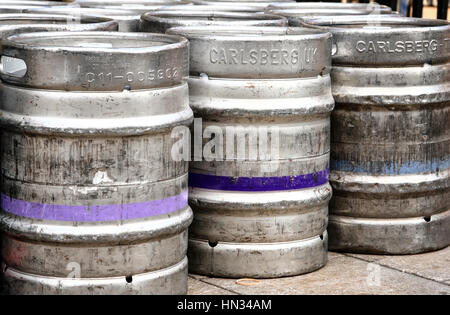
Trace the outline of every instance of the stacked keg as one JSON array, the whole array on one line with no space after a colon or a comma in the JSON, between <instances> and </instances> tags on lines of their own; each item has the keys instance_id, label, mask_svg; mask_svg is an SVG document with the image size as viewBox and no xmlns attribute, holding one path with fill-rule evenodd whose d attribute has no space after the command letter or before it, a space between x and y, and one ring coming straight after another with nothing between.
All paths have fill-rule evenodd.
<instances>
[{"instance_id":1,"label":"stacked keg","mask_svg":"<svg viewBox=\"0 0 450 315\"><path fill-rule=\"evenodd\" d=\"M332 69L333 92L336 103L332 116L331 167L331 181L335 195L330 205L330 248L334 250L363 253L396 254L411 254L439 249L450 245L450 26L447 21L394 17L346 17L320 17L297 21L298 25L312 25L332 31L336 45Z\"/></svg>"},{"instance_id":2,"label":"stacked keg","mask_svg":"<svg viewBox=\"0 0 450 315\"><path fill-rule=\"evenodd\" d=\"M1 135L1 207L0 222L3 235L3 269L7 293L18 294L183 294L187 292L187 229L192 219L192 212L187 203L187 162L171 160L170 151L175 139L171 138L171 128L192 123L192 112L188 105L187 69L186 60L188 43L186 39L175 36L133 33L95 32L48 32L16 35L3 41L0 103L2 128ZM5 58L20 59L26 66L26 72L10 72Z\"/></svg>"},{"instance_id":3,"label":"stacked keg","mask_svg":"<svg viewBox=\"0 0 450 315\"><path fill-rule=\"evenodd\" d=\"M190 229L189 252L189 265L192 272L213 276L266 278L301 274L321 268L327 261L327 236L328 202L331 196L331 189L328 182L330 122L330 113L334 106L329 73L331 62L331 38L329 33L300 29L245 27L228 28L206 26L202 27L182 27L170 29L167 33L182 35L190 40L190 104L195 116L202 119L194 121L194 158L190 165L189 186L189 202L194 211L194 221Z\"/></svg>"}]
</instances>

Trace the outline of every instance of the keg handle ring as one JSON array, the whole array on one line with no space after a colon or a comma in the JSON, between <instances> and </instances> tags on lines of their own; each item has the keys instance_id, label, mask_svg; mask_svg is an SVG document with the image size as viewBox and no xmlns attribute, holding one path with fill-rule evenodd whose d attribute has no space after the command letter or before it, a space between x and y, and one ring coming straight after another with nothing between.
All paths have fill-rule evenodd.
<instances>
[{"instance_id":1,"label":"keg handle ring","mask_svg":"<svg viewBox=\"0 0 450 315\"><path fill-rule=\"evenodd\" d=\"M22 78L26 75L27 71L27 66L24 60L14 57L5 55L1 55L0 62L0 74L7 76L18 78Z\"/></svg>"}]
</instances>

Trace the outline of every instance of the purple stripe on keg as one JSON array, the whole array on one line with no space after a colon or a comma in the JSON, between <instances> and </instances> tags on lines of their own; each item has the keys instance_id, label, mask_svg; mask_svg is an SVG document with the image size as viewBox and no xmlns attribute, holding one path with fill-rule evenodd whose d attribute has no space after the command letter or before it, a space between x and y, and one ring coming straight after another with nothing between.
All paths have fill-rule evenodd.
<instances>
[{"instance_id":1,"label":"purple stripe on keg","mask_svg":"<svg viewBox=\"0 0 450 315\"><path fill-rule=\"evenodd\" d=\"M5 211L12 214L28 218L57 221L90 222L118 221L136 219L156 216L173 212L181 209L187 206L188 193L187 190L182 193L168 198L138 203L91 206L83 206L44 204L14 199L2 193L1 196L1 208Z\"/></svg>"},{"instance_id":2,"label":"purple stripe on keg","mask_svg":"<svg viewBox=\"0 0 450 315\"><path fill-rule=\"evenodd\" d=\"M329 179L329 169L313 173L293 176L271 177L238 177L220 176L192 173L189 174L189 186L198 188L233 191L275 191L301 189L319 186L327 183Z\"/></svg>"}]
</instances>

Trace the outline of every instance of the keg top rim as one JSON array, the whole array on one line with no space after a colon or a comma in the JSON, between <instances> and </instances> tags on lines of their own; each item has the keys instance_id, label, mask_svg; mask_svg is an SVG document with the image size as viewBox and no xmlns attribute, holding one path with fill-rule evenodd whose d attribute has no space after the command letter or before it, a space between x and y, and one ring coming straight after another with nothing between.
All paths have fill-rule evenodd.
<instances>
[{"instance_id":1,"label":"keg top rim","mask_svg":"<svg viewBox=\"0 0 450 315\"><path fill-rule=\"evenodd\" d=\"M0 24L0 29L6 27L22 27L32 25L39 25L41 26L45 24L45 22L49 22L49 23L58 21L65 22L69 22L73 21L82 22L79 24L93 23L114 22L114 20L110 18L97 16L82 16L81 18L77 16L69 15L40 14L26 13L9 13L5 14L0 14ZM1 24L4 21L19 21L28 22L30 23L9 24ZM42 23L33 23L35 22L44 22Z\"/></svg>"},{"instance_id":2,"label":"keg top rim","mask_svg":"<svg viewBox=\"0 0 450 315\"><path fill-rule=\"evenodd\" d=\"M148 12L142 15L142 19L145 21L168 21L182 19L187 19L192 18L193 20L197 19L214 18L220 18L227 19L231 22L235 21L270 21L285 20L285 18L281 16L277 15L260 13L238 12L222 11L193 11L179 11L175 10L171 11L164 11L156 11Z\"/></svg>"},{"instance_id":3,"label":"keg top rim","mask_svg":"<svg viewBox=\"0 0 450 315\"><path fill-rule=\"evenodd\" d=\"M180 36L151 33L137 33L115 32L93 31L64 31L62 32L40 32L19 34L8 37L3 43L4 47L28 50L67 51L80 53L80 52L109 53L122 53L139 54L156 53L167 50L188 47L188 40ZM105 46L97 45L93 42L94 46L82 45L88 40L97 39ZM136 42L139 45L126 45L127 40ZM116 47L106 46L108 39L111 46L116 43ZM157 43L149 46L142 45L145 43ZM74 44L67 44L69 41ZM61 41L65 42L63 45Z\"/></svg>"},{"instance_id":4,"label":"keg top rim","mask_svg":"<svg viewBox=\"0 0 450 315\"><path fill-rule=\"evenodd\" d=\"M232 26L225 29L223 27L213 26L180 26L171 28L166 33L183 36L189 39L213 39L225 41L236 41L240 40L253 41L268 41L272 40L279 41L280 38L301 39L323 38L325 39L331 37L331 33L319 29L295 27L283 27L273 26L269 27L263 26Z\"/></svg>"},{"instance_id":5,"label":"keg top rim","mask_svg":"<svg viewBox=\"0 0 450 315\"><path fill-rule=\"evenodd\" d=\"M336 32L355 33L364 33L368 34L375 33L390 33L394 31L398 31L403 32L407 31L412 32L419 32L433 30L450 29L450 24L448 21L431 19L404 17L393 14L388 14L386 15L363 15L357 16L347 15L337 16L326 16L308 17L300 19L294 17L290 18L290 22L295 21L298 26L298 24L307 25ZM367 24L369 23L374 23L374 25Z\"/></svg>"}]
</instances>

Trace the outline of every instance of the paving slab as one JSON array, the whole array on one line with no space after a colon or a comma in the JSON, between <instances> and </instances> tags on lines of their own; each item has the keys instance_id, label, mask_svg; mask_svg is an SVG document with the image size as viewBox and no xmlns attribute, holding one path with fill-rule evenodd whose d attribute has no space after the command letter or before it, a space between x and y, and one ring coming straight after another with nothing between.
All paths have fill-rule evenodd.
<instances>
[{"instance_id":1,"label":"paving slab","mask_svg":"<svg viewBox=\"0 0 450 315\"><path fill-rule=\"evenodd\" d=\"M188 279L188 295L232 295L236 293L234 293L217 287L213 285L202 282L190 276Z\"/></svg>"},{"instance_id":2,"label":"paving slab","mask_svg":"<svg viewBox=\"0 0 450 315\"><path fill-rule=\"evenodd\" d=\"M450 246L445 249L433 252L421 254L401 256L386 256L382 259L377 261L379 264L410 273L429 279L441 282L448 283L450 280Z\"/></svg>"},{"instance_id":3,"label":"paving slab","mask_svg":"<svg viewBox=\"0 0 450 315\"><path fill-rule=\"evenodd\" d=\"M207 277L202 278L202 281L240 294L253 294L257 295L264 294L450 294L450 286L445 283L440 283L410 274L352 257L340 255L332 255L333 257L325 267L315 272L305 275L293 277L260 280L254 285L241 285L234 279L213 278Z\"/></svg>"},{"instance_id":4,"label":"paving slab","mask_svg":"<svg viewBox=\"0 0 450 315\"><path fill-rule=\"evenodd\" d=\"M386 258L390 256L381 255L377 255L361 254L346 253L342 253L343 255L356 258L361 259L365 261L372 262L376 262Z\"/></svg>"}]
</instances>

